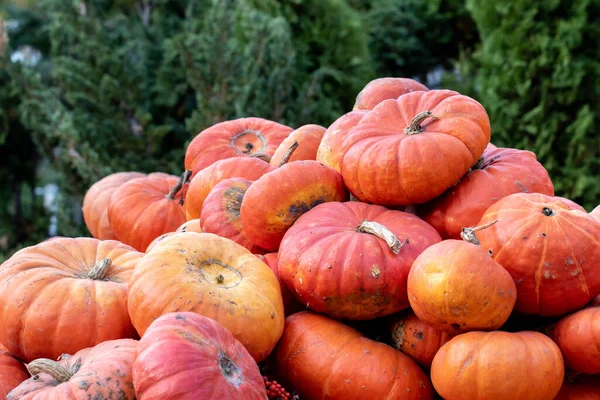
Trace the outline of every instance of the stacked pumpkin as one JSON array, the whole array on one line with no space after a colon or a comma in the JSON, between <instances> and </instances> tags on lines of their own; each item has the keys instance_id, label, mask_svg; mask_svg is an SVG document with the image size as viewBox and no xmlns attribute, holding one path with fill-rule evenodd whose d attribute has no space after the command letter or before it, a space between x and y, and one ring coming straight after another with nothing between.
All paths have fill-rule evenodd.
<instances>
[{"instance_id":1,"label":"stacked pumpkin","mask_svg":"<svg viewBox=\"0 0 600 400\"><path fill-rule=\"evenodd\" d=\"M382 78L369 83L358 95L354 109L325 128L314 124L293 128L257 117L220 122L197 135L187 147L182 176L128 172L109 175L92 186L84 198L83 213L93 238L56 238L22 250L0 266L0 344L0 398L197 399L432 399L438 395L447 400L544 399L600 398L600 207L590 214L570 200L554 196L554 187L545 169L529 151L496 147L490 143L491 129L487 113L477 101L450 90L431 90L408 78Z\"/></svg>"}]
</instances>

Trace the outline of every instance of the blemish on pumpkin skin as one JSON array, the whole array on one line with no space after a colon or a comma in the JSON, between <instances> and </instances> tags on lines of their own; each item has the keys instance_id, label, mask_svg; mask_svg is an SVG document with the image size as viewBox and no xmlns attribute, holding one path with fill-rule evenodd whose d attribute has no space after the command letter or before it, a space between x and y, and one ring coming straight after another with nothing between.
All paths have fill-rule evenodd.
<instances>
[{"instance_id":1,"label":"blemish on pumpkin skin","mask_svg":"<svg viewBox=\"0 0 600 400\"><path fill-rule=\"evenodd\" d=\"M283 222L287 224L295 222L298 218L313 208L320 204L324 203L327 200L324 198L317 198L310 202L298 201L290 205L287 211L286 215L282 216Z\"/></svg>"},{"instance_id":2,"label":"blemish on pumpkin skin","mask_svg":"<svg viewBox=\"0 0 600 400\"><path fill-rule=\"evenodd\" d=\"M424 338L424 333L421 331L416 331L412 334L414 335L412 336L419 340L423 340Z\"/></svg>"}]
</instances>

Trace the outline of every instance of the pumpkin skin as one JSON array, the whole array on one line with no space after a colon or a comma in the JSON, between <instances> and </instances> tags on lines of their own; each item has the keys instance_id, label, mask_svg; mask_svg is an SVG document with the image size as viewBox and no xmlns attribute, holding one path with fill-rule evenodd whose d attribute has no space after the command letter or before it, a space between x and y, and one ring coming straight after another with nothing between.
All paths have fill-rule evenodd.
<instances>
[{"instance_id":1,"label":"pumpkin skin","mask_svg":"<svg viewBox=\"0 0 600 400\"><path fill-rule=\"evenodd\" d=\"M276 368L282 379L298 390L301 398L314 399L343 399L347 400L378 399L433 399L433 392L430 381L421 369L408 357L389 346L363 337L359 332L339 322L324 316L305 311L289 316L286 320L284 333L277 347L275 355Z\"/></svg>"},{"instance_id":2,"label":"pumpkin skin","mask_svg":"<svg viewBox=\"0 0 600 400\"><path fill-rule=\"evenodd\" d=\"M186 200L186 212L187 220L198 219L200 216L204 201L214 187L220 182L226 179L239 177L247 179L251 181L255 181L268 172L273 171L276 167L260 159L244 157L245 158L234 158L218 161L200 172L193 178L189 185Z\"/></svg>"},{"instance_id":3,"label":"pumpkin skin","mask_svg":"<svg viewBox=\"0 0 600 400\"><path fill-rule=\"evenodd\" d=\"M204 202L200 218L201 224L201 228L203 232L212 233L231 240L243 246L255 254L264 251L259 247L253 244L246 235L241 222L240 214L240 210L243 198L246 191L252 182L243 178L230 178L222 181L215 186Z\"/></svg>"},{"instance_id":4,"label":"pumpkin skin","mask_svg":"<svg viewBox=\"0 0 600 400\"><path fill-rule=\"evenodd\" d=\"M111 226L118 240L133 247L139 251L144 252L152 241L161 235L169 232L173 232L186 221L185 208L181 203L181 190L172 193L181 178L163 173L152 173L145 177L136 179L128 182L116 189L110 201L108 214Z\"/></svg>"},{"instance_id":5,"label":"pumpkin skin","mask_svg":"<svg viewBox=\"0 0 600 400\"><path fill-rule=\"evenodd\" d=\"M329 167L341 173L340 160L340 156L339 156L342 145L349 131L355 127L358 123L368 112L364 110L353 111L343 115L331 124L324 134L318 149L316 157L316 160Z\"/></svg>"},{"instance_id":6,"label":"pumpkin skin","mask_svg":"<svg viewBox=\"0 0 600 400\"><path fill-rule=\"evenodd\" d=\"M123 184L133 179L146 176L145 174L137 172L119 172L107 176L98 181L91 186L86 193L83 200L82 210L84 221L89 231L93 237L102 240L112 240L116 239L109 222L108 215L108 205L114 191Z\"/></svg>"},{"instance_id":7,"label":"pumpkin skin","mask_svg":"<svg viewBox=\"0 0 600 400\"><path fill-rule=\"evenodd\" d=\"M337 319L368 320L392 314L408 307L409 303L406 290L408 273L414 261L425 249L441 240L436 230L414 215L374 205L351 201L346 203L332 202L319 205L300 217L285 235L279 250L279 270L283 283L301 303L316 311ZM396 236L395 253L386 240L362 229L364 221L379 224Z\"/></svg>"},{"instance_id":8,"label":"pumpkin skin","mask_svg":"<svg viewBox=\"0 0 600 400\"><path fill-rule=\"evenodd\" d=\"M433 361L431 369L431 379L438 394L446 400L504 400L508 399L529 400L552 400L560 390L564 377L563 359L559 349L550 338L538 332L528 331L513 333L495 331L493 332L470 332L454 337L439 350ZM501 383L497 378L502 377Z\"/></svg>"},{"instance_id":9,"label":"pumpkin skin","mask_svg":"<svg viewBox=\"0 0 600 400\"><path fill-rule=\"evenodd\" d=\"M391 344L395 348L408 356L425 369L430 369L432 361L439 350L451 337L448 333L442 331L434 328L419 319L412 310L406 310L395 317L391 330Z\"/></svg>"},{"instance_id":10,"label":"pumpkin skin","mask_svg":"<svg viewBox=\"0 0 600 400\"><path fill-rule=\"evenodd\" d=\"M555 196L555 198L561 200L562 202L567 204L571 209L575 210L586 211L584 207L583 207L577 203L567 198L563 197Z\"/></svg>"},{"instance_id":11,"label":"pumpkin skin","mask_svg":"<svg viewBox=\"0 0 600 400\"><path fill-rule=\"evenodd\" d=\"M556 325L553 331L552 337L559 347L564 357L566 364L575 371L587 374L600 374L600 307L589 307L562 318Z\"/></svg>"},{"instance_id":12,"label":"pumpkin skin","mask_svg":"<svg viewBox=\"0 0 600 400\"><path fill-rule=\"evenodd\" d=\"M139 261L130 281L128 305L132 322L141 337L154 320L166 313L191 311L214 319L230 331L247 349L257 362L264 360L272 350L282 334L284 323L284 313L279 282L269 267L246 249L230 240L208 233L185 232L176 234L157 246Z\"/></svg>"},{"instance_id":13,"label":"pumpkin skin","mask_svg":"<svg viewBox=\"0 0 600 400\"><path fill-rule=\"evenodd\" d=\"M553 400L600 400L600 386L597 386L589 384L576 384L564 383L563 386L558 394Z\"/></svg>"},{"instance_id":14,"label":"pumpkin skin","mask_svg":"<svg viewBox=\"0 0 600 400\"><path fill-rule=\"evenodd\" d=\"M396 99L385 100L369 111L349 133L343 143L340 155L341 161L341 171L346 185L352 194L360 200L369 203L391 206L398 206L424 203L437 197L459 181L481 156L490 140L491 129L488 116L484 108L476 101L451 90L432 90L408 93Z\"/></svg>"},{"instance_id":15,"label":"pumpkin skin","mask_svg":"<svg viewBox=\"0 0 600 400\"><path fill-rule=\"evenodd\" d=\"M0 343L0 399L5 399L7 394L29 377L29 373L25 367L15 356L10 353Z\"/></svg>"},{"instance_id":16,"label":"pumpkin skin","mask_svg":"<svg viewBox=\"0 0 600 400\"><path fill-rule=\"evenodd\" d=\"M338 172L315 161L298 161L283 165L275 170L266 174L253 183L245 193L241 208L241 217L242 225L249 239L258 246L268 251L276 251L286 232L300 216L321 203L346 200L348 196L342 177Z\"/></svg>"},{"instance_id":17,"label":"pumpkin skin","mask_svg":"<svg viewBox=\"0 0 600 400\"><path fill-rule=\"evenodd\" d=\"M326 129L319 125L309 124L300 127L292 132L279 146L271 159L270 163L275 166L279 166L288 150L295 142L298 142L298 147L294 152L289 159L289 162L305 160L316 160L316 155L321 141Z\"/></svg>"},{"instance_id":18,"label":"pumpkin skin","mask_svg":"<svg viewBox=\"0 0 600 400\"><path fill-rule=\"evenodd\" d=\"M152 323L137 346L137 354L133 367L133 380L138 400L155 399L169 400L200 399L221 399L266 400L266 389L257 364L241 343L236 340L230 332L214 320L195 313L182 312L163 315Z\"/></svg>"},{"instance_id":19,"label":"pumpkin skin","mask_svg":"<svg viewBox=\"0 0 600 400\"><path fill-rule=\"evenodd\" d=\"M269 161L271 157L279 146L294 129L272 121L260 118L241 118L215 124L201 132L191 141L186 150L185 159L185 170L193 170L193 176L203 169L219 160L237 157L262 157Z\"/></svg>"},{"instance_id":20,"label":"pumpkin skin","mask_svg":"<svg viewBox=\"0 0 600 400\"><path fill-rule=\"evenodd\" d=\"M497 202L487 210L478 225L484 225L498 219L497 223L477 233L483 250L491 252L493 259L505 268L511 275L517 286L517 299L515 310L523 314L535 314L545 316L557 316L580 309L600 293L600 265L597 261L600 257L600 224L585 212L578 209L572 209L570 205L559 198L531 193L533 194L512 194Z\"/></svg>"},{"instance_id":21,"label":"pumpkin skin","mask_svg":"<svg viewBox=\"0 0 600 400\"><path fill-rule=\"evenodd\" d=\"M383 101L389 99L396 99L404 94L416 91L428 91L429 89L424 85L412 79L406 78L399 78L387 77L373 80L366 85L357 96L353 110L371 110L377 105Z\"/></svg>"},{"instance_id":22,"label":"pumpkin skin","mask_svg":"<svg viewBox=\"0 0 600 400\"><path fill-rule=\"evenodd\" d=\"M194 232L201 233L202 231L201 227L200 226L200 219L193 219L186 222L179 227L176 231L177 232Z\"/></svg>"},{"instance_id":23,"label":"pumpkin skin","mask_svg":"<svg viewBox=\"0 0 600 400\"><path fill-rule=\"evenodd\" d=\"M28 364L33 376L9 393L6 400L48 400L113 399L132 400L136 399L132 376L132 367L136 352L137 340L127 339L106 341L90 348L83 349L72 356L62 355L58 362L48 361L63 367L68 374L64 377L69 379L62 381L47 373L34 371L34 364L40 360ZM80 365L77 370L77 362L80 361Z\"/></svg>"},{"instance_id":24,"label":"pumpkin skin","mask_svg":"<svg viewBox=\"0 0 600 400\"><path fill-rule=\"evenodd\" d=\"M145 253L146 253L150 252L153 248L167 239L180 232L169 232L162 235L161 235L152 241L147 247Z\"/></svg>"},{"instance_id":25,"label":"pumpkin skin","mask_svg":"<svg viewBox=\"0 0 600 400\"><path fill-rule=\"evenodd\" d=\"M474 227L481 219L486 210L497 201L510 194L521 192L530 193L534 192L554 196L554 187L545 168L538 162L534 153L528 151L506 148L492 148L488 145L481 158L458 183L447 191L441 196L419 208L418 214L427 222L433 226L444 239L459 239L462 227Z\"/></svg>"},{"instance_id":26,"label":"pumpkin skin","mask_svg":"<svg viewBox=\"0 0 600 400\"><path fill-rule=\"evenodd\" d=\"M278 253L268 253L263 255L256 254L263 262L269 266L276 276L280 282L280 286L284 308L285 315L286 317L294 313L306 310L306 307L299 303L296 299L283 284L280 277L278 265Z\"/></svg>"},{"instance_id":27,"label":"pumpkin skin","mask_svg":"<svg viewBox=\"0 0 600 400\"><path fill-rule=\"evenodd\" d=\"M127 311L127 299L128 283L135 265L142 255L130 247L116 241L101 241L91 238L59 238L20 250L0 266L0 321L0 341L21 360L28 362L38 358L55 359L63 353L71 354L107 340L137 337L131 322Z\"/></svg>"},{"instance_id":28,"label":"pumpkin skin","mask_svg":"<svg viewBox=\"0 0 600 400\"><path fill-rule=\"evenodd\" d=\"M594 209L590 214L593 217L599 221L600 221L600 205Z\"/></svg>"},{"instance_id":29,"label":"pumpkin skin","mask_svg":"<svg viewBox=\"0 0 600 400\"><path fill-rule=\"evenodd\" d=\"M460 333L472 330L494 330L500 328L507 320L511 314L517 298L517 289L509 273L491 258L485 250L478 246L464 241L449 239L433 245L419 255L409 271L407 288L410 305L417 317L437 329L452 333Z\"/></svg>"}]
</instances>

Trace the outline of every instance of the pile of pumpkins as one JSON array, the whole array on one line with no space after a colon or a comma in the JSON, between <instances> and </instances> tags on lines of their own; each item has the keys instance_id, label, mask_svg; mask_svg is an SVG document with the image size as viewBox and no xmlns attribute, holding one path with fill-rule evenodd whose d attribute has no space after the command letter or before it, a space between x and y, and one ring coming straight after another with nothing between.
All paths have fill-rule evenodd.
<instances>
[{"instance_id":1,"label":"pile of pumpkins","mask_svg":"<svg viewBox=\"0 0 600 400\"><path fill-rule=\"evenodd\" d=\"M18 251L0 267L0 398L17 399L360 399L535 400L600 399L600 207L589 213L571 200L555 196L551 178L532 152L492 146L490 121L484 107L475 100L451 90L432 90L409 78L380 78L369 83L358 95L354 109L326 127L306 125L296 129L258 117L224 121L201 131L187 146L182 177L161 173L119 172L94 183L85 196L82 214L93 238L54 238Z\"/></svg>"}]
</instances>

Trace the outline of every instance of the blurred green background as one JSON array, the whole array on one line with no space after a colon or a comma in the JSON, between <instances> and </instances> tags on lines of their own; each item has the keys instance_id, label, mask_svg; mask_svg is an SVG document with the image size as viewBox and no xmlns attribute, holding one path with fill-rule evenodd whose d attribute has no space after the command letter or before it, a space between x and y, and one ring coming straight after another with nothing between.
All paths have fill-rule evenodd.
<instances>
[{"instance_id":1,"label":"blurred green background","mask_svg":"<svg viewBox=\"0 0 600 400\"><path fill-rule=\"evenodd\" d=\"M360 89L373 78L388 76L416 78L431 88L451 88L475 98L487 108L492 124L492 140L496 145L533 150L550 173L558 194L584 205L589 212L600 202L600 137L595 128L599 121L598 100L600 89L600 0L517 0L496 2L485 0L13 0L0 6L0 178L0 262L18 249L38 242L51 235L88 235L81 214L81 200L90 184L111 172L131 170L182 173L184 148L195 134L218 121L251 115L276 120L294 127L309 123L326 126L351 108Z\"/></svg>"}]
</instances>

